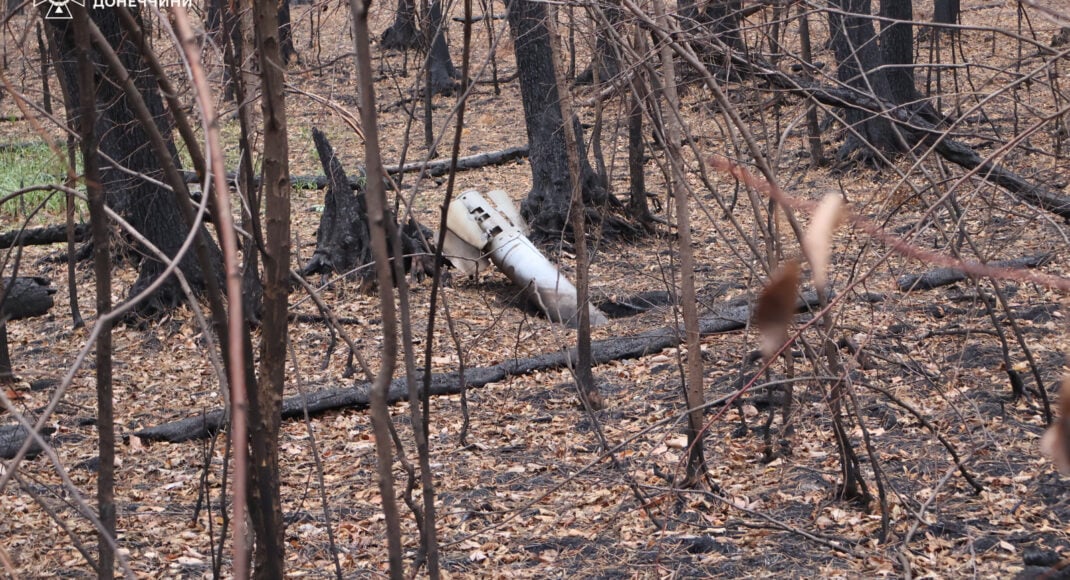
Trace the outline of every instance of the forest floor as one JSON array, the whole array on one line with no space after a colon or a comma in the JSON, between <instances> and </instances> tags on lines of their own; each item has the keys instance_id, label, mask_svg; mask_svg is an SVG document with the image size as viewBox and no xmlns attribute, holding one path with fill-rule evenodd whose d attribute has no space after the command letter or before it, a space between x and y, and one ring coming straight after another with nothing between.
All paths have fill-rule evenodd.
<instances>
[{"instance_id":1,"label":"forest floor","mask_svg":"<svg viewBox=\"0 0 1070 580\"><path fill-rule=\"evenodd\" d=\"M703 357L707 402L731 394L759 368L746 362L758 343L752 330L703 337L701 354L672 349L594 369L608 408L590 415L581 406L567 369L516 376L469 391L467 445L461 441L463 419L459 395L432 398L430 442L443 570L450 577L759 577L782 578L903 576L906 561L915 578L1009 577L1021 570L1028 550L1053 550L1070 557L1070 484L1037 449L1045 418L1033 374L1008 324L1017 323L1051 398L1065 369L1067 296L1023 280L1000 280L1010 312L997 305L993 316L1008 334L1008 360L984 305L993 294L990 280L903 294L894 285L898 275L923 272L932 265L903 258L860 231L844 228L836 239L830 276L841 299L834 311L837 334L864 344L862 358L843 351L853 381L850 437L874 500L868 505L837 499L838 457L823 382L798 381L791 434L774 421L776 458L766 457L763 425L773 407L768 389L752 389L732 407L711 406L705 451L714 490L682 491L671 483L684 470L682 363L691 355ZM135 431L221 407L218 379L205 354L207 344L190 308L182 308L160 321L114 330L119 542L131 569L142 578L209 578L220 527L223 439L175 444L141 442ZM380 577L388 568L370 417L363 409L343 409L283 425L281 445L288 576L333 577L332 544L345 577ZM900 234L922 220L937 196L905 160L892 170L810 168L798 99L770 104L767 93L740 87L729 94L769 148L785 191L803 201L842 191L854 211ZM320 174L310 130L323 128L351 172L360 165L364 145L340 115L305 95L315 93L355 116L356 101L345 4L293 7L300 62L290 66L288 103L292 174ZM456 275L443 292L453 332L439 315L429 366L439 373L561 350L575 343L575 332L518 307L518 290L494 270L472 280ZM75 542L95 550L96 539L46 456L24 461L0 498L0 548L21 578L92 576ZM693 235L702 316L730 302L752 300L765 280L744 241L761 239L749 198L729 176L712 174L713 191L703 186L693 165ZM1067 276L1066 225L973 177L956 194L966 216L958 225L940 205L912 244L948 253L941 231L963 227L985 260L1056 252L1044 274ZM30 418L48 403L90 334L72 327L61 246L26 249L19 274L48 276L59 291L50 315L8 325L17 381L5 391ZM667 290L678 260L676 238L666 231L636 242L595 240L591 268L592 292L600 298ZM482 81L469 102L461 155L525 145L524 119L505 20L496 20L501 94ZM94 365L79 368L49 424L56 454L83 498L94 503L96 450ZM376 51L383 152L389 164L426 156L419 117L407 139L410 76L399 76L404 57ZM345 377L345 346L328 356L331 333L322 323L293 322L289 394L357 384ZM374 369L381 340L377 299L342 279L322 292ZM707 91L695 84L684 91L685 118L702 151L738 157ZM966 31L961 43L968 60L988 65L980 74L993 91L1013 67L1016 46L1005 36ZM530 188L530 168L524 161L458 174L455 192L502 188L519 202ZM604 145L615 191L627 192L627 141L618 97L605 100ZM323 191L294 190L295 267L312 256ZM1070 180L1066 163L1022 148L1002 160L1031 178L1062 190ZM679 323L673 307L662 307L594 329L595 340L633 335ZM436 226L445 183L406 175L404 189L424 225ZM963 2L965 24L1016 28L1014 2ZM425 347L430 281L412 285L412 324L419 359ZM91 326L94 300L91 263L77 266L78 299ZM8 68L27 95L40 95L36 60ZM411 565L419 542L412 513L402 505L405 557ZM818 372L800 351L791 370L775 364L768 381ZM1052 107L1050 91L1025 88L1023 98L1037 119ZM434 98L435 134L454 134L446 118L456 97ZM988 113L1000 131L1011 132L1016 112L997 98ZM984 491L975 493L930 427L955 448ZM413 459L408 405L391 409L408 457ZM4 142L40 139L24 121L3 123ZM125 265L115 269L114 301L123 300L136 272ZM928 158L922 165L945 187L962 173ZM646 186L668 207L659 169L650 161ZM882 511L866 437L871 443L883 486L887 535L882 537ZM1024 378L1028 395L1013 400L1005 361ZM716 202L733 198L741 230L732 229ZM14 228L25 218L10 206L0 211L1 232ZM307 294L293 292L293 312L319 315ZM477 65L486 57L487 33L480 22L474 34ZM547 254L573 277L573 255L551 248ZM1033 22L1039 42L1047 44L1056 27L1040 19ZM460 66L460 25L453 22L451 42L455 65ZM1032 136L1034 150L1051 150L1051 131ZM838 125L823 136L830 153L843 139ZM61 223L61 211L35 216L30 225ZM376 31L389 24L392 5L376 13ZM3 98L0 116L19 115L11 98ZM157 40L164 62L175 62L173 48ZM577 101L594 101L592 88L580 88ZM404 490L405 472L395 464L396 484ZM319 27L318 44L308 44L312 25ZM915 17L927 21L932 8L918 8ZM834 67L830 52L816 56ZM601 436L615 447L604 454ZM803 337L817 345L815 329Z\"/></svg>"}]
</instances>

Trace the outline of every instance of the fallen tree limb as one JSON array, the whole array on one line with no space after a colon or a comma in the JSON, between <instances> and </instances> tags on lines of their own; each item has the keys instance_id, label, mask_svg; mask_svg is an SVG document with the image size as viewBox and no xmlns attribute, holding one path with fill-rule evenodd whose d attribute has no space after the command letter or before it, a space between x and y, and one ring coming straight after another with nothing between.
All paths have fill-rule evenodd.
<instances>
[{"instance_id":1,"label":"fallen tree limb","mask_svg":"<svg viewBox=\"0 0 1070 580\"><path fill-rule=\"evenodd\" d=\"M967 275L964 271L953 268L938 268L919 274L909 274L901 276L897 279L897 288L903 292L932 289L952 284L966 279ZM986 265L995 267L1012 269L1017 268L1037 268L1047 263L1053 258L1053 253L1048 252L1014 259L990 262Z\"/></svg>"},{"instance_id":2,"label":"fallen tree limb","mask_svg":"<svg viewBox=\"0 0 1070 580\"><path fill-rule=\"evenodd\" d=\"M1033 183L999 164L982 157L970 147L951 138L950 132L937 127L917 114L913 108L900 106L872 95L847 88L827 87L810 80L790 75L767 63L754 62L733 52L725 55L732 59L733 63L754 75L763 78L774 87L807 97L826 105L863 111L873 115L884 116L917 141L931 148L948 161L975 173L979 177L1006 190L1027 203L1050 212L1070 222L1070 198L1041 184Z\"/></svg>"},{"instance_id":3,"label":"fallen tree limb","mask_svg":"<svg viewBox=\"0 0 1070 580\"><path fill-rule=\"evenodd\" d=\"M0 427L0 458L5 459L9 459L14 458L29 435L29 431L21 425L4 425ZM36 442L32 443L26 456L28 458L33 458L42 452L42 448ZM48 443L50 434L53 430L50 428L45 428L40 433L41 437Z\"/></svg>"},{"instance_id":4,"label":"fallen tree limb","mask_svg":"<svg viewBox=\"0 0 1070 580\"><path fill-rule=\"evenodd\" d=\"M66 242L66 225L61 225L14 230L0 234L0 249L8 248L16 245L25 246L43 245ZM88 224L75 224L74 238L77 243L88 239L90 234Z\"/></svg>"},{"instance_id":5,"label":"fallen tree limb","mask_svg":"<svg viewBox=\"0 0 1070 580\"><path fill-rule=\"evenodd\" d=\"M0 319L7 320L16 320L40 316L47 313L54 304L52 296L57 290L51 286L48 279L40 277L17 277L13 279L6 278L0 279Z\"/></svg>"},{"instance_id":6,"label":"fallen tree limb","mask_svg":"<svg viewBox=\"0 0 1070 580\"><path fill-rule=\"evenodd\" d=\"M463 383L456 372L432 374L430 395L443 395L460 393L462 383L468 387L480 387L512 376L567 367L569 360L575 361L577 356L573 347L567 351L552 352L528 358L508 360L498 364L485 367L466 369ZM628 337L613 338L596 341L592 344L592 363L597 364L649 355L680 344L684 331L671 327L663 327ZM362 382L353 387L326 388L310 393L306 397L296 396L283 400L282 418L303 418L306 407L310 416L342 408L367 408L370 401L370 383ZM145 441L165 441L174 443L210 437L222 427L224 414L221 408L192 417L137 431L133 434ZM700 335L709 335L739 330L745 327L751 315L750 304L730 304L700 320ZM389 388L388 402L392 404L407 400L407 389L405 376L393 380ZM798 307L801 311L818 304L813 292L806 292ZM417 378L417 384L422 384L422 375Z\"/></svg>"},{"instance_id":7,"label":"fallen tree limb","mask_svg":"<svg viewBox=\"0 0 1070 580\"><path fill-rule=\"evenodd\" d=\"M463 171L477 169L484 167L503 164L516 159L527 157L528 153L527 145L462 157L457 160L457 171ZM293 175L290 180L293 188L300 189L323 189L330 183L326 175L311 176L307 175ZM449 172L450 162L449 158L430 162L426 164L425 175L432 177L444 175ZM424 166L423 162L415 162L399 166L388 166L386 170L388 174L395 175L420 171ZM354 189L363 189L364 180L363 175L349 178L350 187ZM187 183L197 183L201 180L194 171L184 171L183 176ZM233 183L238 179L235 173L227 172L227 183ZM258 185L260 181L254 181Z\"/></svg>"}]
</instances>

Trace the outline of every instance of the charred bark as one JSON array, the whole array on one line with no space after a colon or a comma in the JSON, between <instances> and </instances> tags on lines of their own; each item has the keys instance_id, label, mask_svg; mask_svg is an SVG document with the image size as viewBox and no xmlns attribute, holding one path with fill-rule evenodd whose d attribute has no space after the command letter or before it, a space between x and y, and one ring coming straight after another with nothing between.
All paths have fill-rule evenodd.
<instances>
[{"instance_id":1,"label":"charred bark","mask_svg":"<svg viewBox=\"0 0 1070 580\"><path fill-rule=\"evenodd\" d=\"M455 80L459 74L452 62L448 47L446 36L446 23L443 16L441 0L432 0L429 9L429 24L431 36L428 62L429 72L429 86L427 87L431 94L451 95L457 88L458 84Z\"/></svg>"},{"instance_id":2,"label":"charred bark","mask_svg":"<svg viewBox=\"0 0 1070 580\"><path fill-rule=\"evenodd\" d=\"M300 63L300 57L294 45L292 28L291 15L289 0L277 0L278 4L278 10L277 14L279 29L279 48L283 62L287 64Z\"/></svg>"},{"instance_id":3,"label":"charred bark","mask_svg":"<svg viewBox=\"0 0 1070 580\"><path fill-rule=\"evenodd\" d=\"M899 277L896 282L897 288L903 292L927 290L956 283L967 279L967 275L964 271L953 268L938 268L919 274L908 274ZM1053 257L1053 253L1042 253L1034 255L1013 259L990 262L986 265L1002 268L1012 268L1019 269L1040 267L1049 262Z\"/></svg>"},{"instance_id":4,"label":"charred bark","mask_svg":"<svg viewBox=\"0 0 1070 580\"><path fill-rule=\"evenodd\" d=\"M521 206L523 216L531 226L533 238L537 240L551 239L568 230L568 214L571 197L571 188L563 127L564 119L556 83L549 33L545 22L549 15L544 3L533 0L509 0L507 4L509 24L514 41L529 147L533 186ZM612 203L620 207L620 202L608 194L606 185L592 168L585 155L581 155L581 183L585 203L593 210L586 213L588 221L601 221L602 228L624 230L625 223L621 220L606 220L606 206ZM574 123L578 151L585 152L582 129L577 118L569 114L570 122Z\"/></svg>"},{"instance_id":5,"label":"charred bark","mask_svg":"<svg viewBox=\"0 0 1070 580\"><path fill-rule=\"evenodd\" d=\"M0 283L0 319L7 320L16 320L44 315L55 305L52 296L57 292L48 279L39 277L17 277L12 280L6 277Z\"/></svg>"},{"instance_id":6,"label":"charred bark","mask_svg":"<svg viewBox=\"0 0 1070 580\"><path fill-rule=\"evenodd\" d=\"M103 161L101 169L102 186L107 193L109 205L167 256L174 258L191 230L179 207L174 193L155 183L165 181L160 161L150 144L149 132L137 119L132 103L118 82L98 82L96 95L100 110L95 125ZM144 63L140 52L123 32L116 10L88 10L89 16L101 31L130 75L155 123L156 129L164 136L170 159L177 168L180 164L171 134L172 121L166 112L155 80ZM48 23L59 54L57 65L66 79L63 84L66 106L72 124L77 122L81 100L75 89L78 85L77 49L74 42L74 25L68 20L50 19ZM184 295L173 276L137 307L136 314L146 316L160 315L184 301ZM146 249L134 247L140 255L139 276L130 290L130 296L137 295L154 281L166 267ZM180 268L195 291L204 291L208 280L193 252L187 252L178 263ZM207 244L210 262L216 275L221 271L219 250L201 226L196 233ZM97 48L89 55L98 78L109 78L120 73L105 65Z\"/></svg>"},{"instance_id":7,"label":"charred bark","mask_svg":"<svg viewBox=\"0 0 1070 580\"><path fill-rule=\"evenodd\" d=\"M11 459L15 457L27 438L30 436L30 431L21 425L5 425L0 427L0 459ZM25 456L27 458L33 458L40 454L43 450L36 442L32 442ZM45 427L38 433L47 444L49 442L51 433L55 432L53 427Z\"/></svg>"},{"instance_id":8,"label":"charred bark","mask_svg":"<svg viewBox=\"0 0 1070 580\"><path fill-rule=\"evenodd\" d=\"M417 28L415 4L415 0L398 0L396 16L392 25L383 32L380 38L380 44L383 49L404 51L418 48L422 42Z\"/></svg>"},{"instance_id":9,"label":"charred bark","mask_svg":"<svg viewBox=\"0 0 1070 580\"><path fill-rule=\"evenodd\" d=\"M740 17L743 10L741 0L712 0L704 5L694 0L678 0L677 10L681 28L693 39L692 44L696 52L709 67L722 67L727 64L718 51L713 50L710 41L695 41L703 38L714 37L735 51L742 51L746 48L739 29Z\"/></svg>"},{"instance_id":10,"label":"charred bark","mask_svg":"<svg viewBox=\"0 0 1070 580\"><path fill-rule=\"evenodd\" d=\"M0 383L12 378L12 368L7 338L6 324L8 320L17 320L25 318L40 316L48 312L54 304L52 296L57 290L51 287L49 279L35 277L16 277L0 279Z\"/></svg>"},{"instance_id":11,"label":"charred bark","mask_svg":"<svg viewBox=\"0 0 1070 580\"><path fill-rule=\"evenodd\" d=\"M618 3L610 2L600 8L605 17L605 23L596 18L597 28L595 46L595 56L585 69L576 76L573 84L580 85L586 85L610 82L615 77L620 74L621 66L619 52L612 35L604 30L605 25L619 30L622 19L622 12ZM597 79L594 77L597 70Z\"/></svg>"},{"instance_id":12,"label":"charred bark","mask_svg":"<svg viewBox=\"0 0 1070 580\"><path fill-rule=\"evenodd\" d=\"M526 358L507 360L499 364L465 370L463 379L455 373L432 373L430 395L455 394L467 387L479 387L503 380L508 377L567 367L576 360L577 354L573 348L566 352L561 350ZM592 341L592 364L644 357L678 345L684 334L682 328L663 327L630 336ZM302 419L306 411L313 416L332 410L347 408L366 409L370 404L370 383L363 382L354 387L329 388L285 399L282 408L282 418ZM215 410L192 417L140 430L134 434L145 441L165 441L174 443L210 437L223 426L223 410ZM733 302L721 306L700 321L699 333L703 336L745 329L752 315L751 306L745 303ZM398 377L390 383L387 400L393 403L408 400L407 377ZM805 292L797 305L798 311L803 312L818 305L817 296L812 292ZM422 374L416 383L423 384Z\"/></svg>"},{"instance_id":13,"label":"charred bark","mask_svg":"<svg viewBox=\"0 0 1070 580\"><path fill-rule=\"evenodd\" d=\"M934 0L934 5L933 22L940 24L957 24L959 19L960 11L960 0Z\"/></svg>"},{"instance_id":14,"label":"charred bark","mask_svg":"<svg viewBox=\"0 0 1070 580\"><path fill-rule=\"evenodd\" d=\"M312 257L302 270L302 275L325 274L332 272L346 273L371 262L370 236L368 228L367 209L363 192L363 175L357 182L360 193L354 193L350 186L350 181L324 133L313 127L312 134L315 146L328 183L324 201L324 208L317 234L317 246ZM372 275L368 269L361 277L368 278Z\"/></svg>"},{"instance_id":15,"label":"charred bark","mask_svg":"<svg viewBox=\"0 0 1070 580\"><path fill-rule=\"evenodd\" d=\"M341 274L354 273L369 285L374 281L374 268L363 268L374 263L371 252L367 207L363 190L363 174L356 182L358 192L354 192L351 181L334 152L325 134L313 127L313 139L328 182L323 214L317 234L317 246L312 257L302 270L302 276L333 273ZM432 252L424 241L432 239L433 233L411 219L401 228L402 250L406 272L413 272L419 279L430 272Z\"/></svg>"},{"instance_id":16,"label":"charred bark","mask_svg":"<svg viewBox=\"0 0 1070 580\"><path fill-rule=\"evenodd\" d=\"M16 246L23 246L46 245L67 242L66 225L57 225L11 231L0 234L0 250ZM89 235L89 224L77 224L73 229L73 241L78 242L85 241Z\"/></svg>"},{"instance_id":17,"label":"charred bark","mask_svg":"<svg viewBox=\"0 0 1070 580\"><path fill-rule=\"evenodd\" d=\"M881 60L885 66L883 72L890 90L891 99L896 103L921 116L934 125L940 124L942 119L933 106L916 88L914 69L914 53L913 14L911 0L880 0L881 31L879 39Z\"/></svg>"},{"instance_id":18,"label":"charred bark","mask_svg":"<svg viewBox=\"0 0 1070 580\"><path fill-rule=\"evenodd\" d=\"M841 83L864 94L893 95L888 78L881 68L882 61L871 16L871 0L833 0L833 4L843 12L830 12L832 43L838 65L837 76ZM903 152L906 148L888 120L884 116L849 108L845 113L848 129L846 138L837 155L841 162L855 157L869 165L880 165L878 153L893 155Z\"/></svg>"}]
</instances>

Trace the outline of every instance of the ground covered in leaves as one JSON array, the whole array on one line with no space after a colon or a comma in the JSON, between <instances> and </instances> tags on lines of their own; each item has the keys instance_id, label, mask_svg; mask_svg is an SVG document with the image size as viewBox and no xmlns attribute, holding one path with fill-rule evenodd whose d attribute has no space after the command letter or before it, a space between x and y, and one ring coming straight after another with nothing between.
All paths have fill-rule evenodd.
<instances>
[{"instance_id":1,"label":"ground covered in leaves","mask_svg":"<svg viewBox=\"0 0 1070 580\"><path fill-rule=\"evenodd\" d=\"M867 506L835 497L840 473L825 389L802 345L789 366L780 361L732 404L709 406L706 452L712 489L680 490L684 459L682 365L688 356L703 357L706 401L723 401L754 377L757 336L750 330L703 337L701 354L673 349L598 366L595 372L608 408L590 414L581 407L568 370L537 372L470 390L466 398L470 417L465 440L460 396L432 399L430 439L443 567L451 577L868 577L912 575L932 577L1009 577L1022 569L1027 552L1051 550L1070 556L1070 485L1037 450L1045 413L1040 388L1052 399L1065 365L1067 296L1023 279L999 280L1005 310L988 280L905 294L895 286L899 275L926 271L931 265L901 257L859 230L846 228L836 238L830 277L837 292L834 338L862 347L842 349L854 390L845 406L872 500ZM144 577L210 577L221 522L224 440L145 444L136 431L218 408L223 403L204 337L188 307L161 320L114 330L120 546L133 572ZM954 242L968 259L996 260L1054 251L1042 273L1065 277L1067 226L974 177L957 186L955 202L965 217L956 221L924 175L907 162L885 170L810 168L802 123L788 125L804 108L793 96L774 103L754 89L733 89L729 95L769 147L786 192L804 202L841 190L854 211L918 246L943 252ZM345 577L384 576L387 560L373 440L366 409L347 409L284 424L280 443L289 575L334 577L334 553ZM359 165L363 146L343 117L357 113L345 4L293 8L302 61L289 68L290 143L295 175L320 173L309 133L312 125L325 130L350 170ZM429 368L446 373L554 351L575 344L575 333L519 307L518 290L491 271L474 280L457 277L442 292L451 323L439 316ZM90 576L78 544L93 552L96 540L48 457L23 461L0 499L0 547L19 577ZM751 301L765 279L745 242L761 240L749 197L727 175L711 174L712 191L692 164L694 234L701 316L713 316L726 304ZM60 290L51 315L8 325L18 382L4 389L20 411L33 419L56 392L90 333L72 327L60 247L27 249L20 274L49 276ZM600 299L671 289L678 260L676 239L667 228L636 243L594 240L592 291ZM486 67L469 105L462 155L524 144L522 111L505 21L496 20L501 94L496 95ZM49 422L55 454L75 487L91 503L95 490L95 395L92 362L78 369ZM320 321L294 321L288 395L357 384L360 378L345 378L345 348ZM401 77L402 55L384 54L377 84L387 162L424 157L419 118L405 149L411 75ZM1015 53L1006 36L965 31L966 60L985 60L992 68L973 72L993 96L990 117L1007 132L1016 112L996 88L1007 82ZM374 369L381 340L377 300L343 279L322 292ZM696 84L684 93L686 121L701 150L735 157L720 113ZM1042 130L1001 161L1057 190L1067 187L1066 163L1043 155L1060 136ZM519 201L530 186L529 167L523 162L458 174L457 190L502 188ZM323 191L294 191L295 267L312 255ZM680 314L666 305L594 330L598 340L677 325ZM444 182L407 175L404 190L426 225L435 225ZM602 136L616 191L627 192L625 129L607 125ZM1016 27L1014 3L964 3L964 23ZM423 357L430 281L412 288L414 347ZM795 382L791 429L783 429L774 382ZM1025 88L1018 96L1034 119L1051 107L1051 91ZM90 324L93 286L89 262L76 270L79 298ZM945 188L962 176L958 170L928 158L920 165ZM408 405L395 405L393 415L409 461L413 460ZM406 562L415 558L419 537L410 511L403 507ZM435 97L436 133L453 134L446 120L456 98ZM653 149L647 187L669 207ZM115 301L122 300L136 273L124 266L116 269ZM36 139L25 121L5 124L4 140ZM306 294L295 290L291 301L295 314L320 314ZM27 95L40 97L32 60L19 74ZM574 260L565 247L546 251L571 277ZM482 24L476 28L477 64L484 63L488 38ZM986 148L991 127L977 125L966 141ZM1027 392L1014 399L1007 370L1021 374ZM1011 327L1016 324L1042 381L1041 387ZM732 202L739 227L732 227L717 201ZM947 447L954 448L980 493L961 474ZM1055 27L1038 19L1036 35L1046 43ZM621 101L604 101L606 119L617 119ZM830 150L843 139L838 126L824 136ZM4 232L23 219L4 207ZM452 22L454 60L459 66L460 34ZM391 11L381 6L376 30L386 28ZM11 99L0 100L3 115L17 115ZM59 214L46 214L30 224L59 223ZM803 331L808 345L820 344L816 329ZM595 91L580 88L577 101L594 101ZM407 478L399 462L394 471L401 490ZM925 2L914 16L925 21L932 15ZM174 52L160 39L161 54L174 63ZM320 28L318 43L308 44L312 25ZM767 415L778 412L767 437Z\"/></svg>"}]
</instances>

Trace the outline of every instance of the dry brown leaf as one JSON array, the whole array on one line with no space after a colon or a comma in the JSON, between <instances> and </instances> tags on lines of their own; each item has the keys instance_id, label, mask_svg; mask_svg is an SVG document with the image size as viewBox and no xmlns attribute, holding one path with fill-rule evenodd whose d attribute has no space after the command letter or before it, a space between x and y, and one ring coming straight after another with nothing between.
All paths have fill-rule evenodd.
<instances>
[{"instance_id":1,"label":"dry brown leaf","mask_svg":"<svg viewBox=\"0 0 1070 580\"><path fill-rule=\"evenodd\" d=\"M843 204L841 196L835 193L829 193L823 199L816 210L802 242L804 252L812 268L814 283L818 290L823 292L827 281L827 272L833 234L841 221L843 214Z\"/></svg>"},{"instance_id":2,"label":"dry brown leaf","mask_svg":"<svg viewBox=\"0 0 1070 580\"><path fill-rule=\"evenodd\" d=\"M754 320L759 330L761 341L761 352L767 360L777 352L787 339L787 332L795 310L800 274L800 266L798 260L788 260L774 274L759 296L755 311Z\"/></svg>"},{"instance_id":3,"label":"dry brown leaf","mask_svg":"<svg viewBox=\"0 0 1070 580\"><path fill-rule=\"evenodd\" d=\"M1060 390L1060 412L1054 423L1044 434L1041 440L1040 445L1042 452L1051 458L1059 471L1065 475L1070 475L1070 374L1063 378Z\"/></svg>"}]
</instances>

